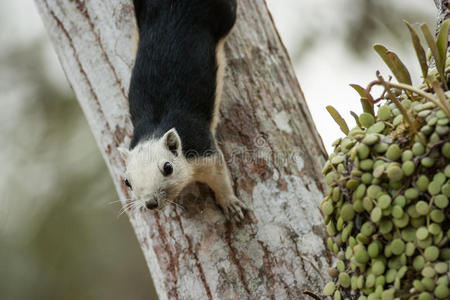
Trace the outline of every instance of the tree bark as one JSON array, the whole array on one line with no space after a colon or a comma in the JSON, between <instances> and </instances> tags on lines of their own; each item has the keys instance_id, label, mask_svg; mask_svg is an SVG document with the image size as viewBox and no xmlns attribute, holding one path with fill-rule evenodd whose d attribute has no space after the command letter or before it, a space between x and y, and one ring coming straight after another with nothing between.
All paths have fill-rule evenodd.
<instances>
[{"instance_id":1,"label":"tree bark","mask_svg":"<svg viewBox=\"0 0 450 300\"><path fill-rule=\"evenodd\" d=\"M170 206L160 211L130 210L127 213L141 245L160 299L305 299L304 290L312 290L318 294L326 278L326 271L331 261L325 246L326 233L318 206L325 189L320 172L326 153L312 120L286 51L278 35L264 0L241 0L239 4L238 21L226 47L228 65L225 78L225 86L217 135L233 177L236 195L251 208L244 223L239 225L228 223L215 203L213 193L203 185L191 185L179 199L180 206ZM133 60L132 37L135 26L134 13L131 1L35 0L67 77L77 96L113 178L123 204L128 203L130 195L123 181L124 164L116 148L128 145L132 129L128 114L127 93Z\"/></svg>"},{"instance_id":2,"label":"tree bark","mask_svg":"<svg viewBox=\"0 0 450 300\"><path fill-rule=\"evenodd\" d=\"M434 0L437 10L437 17L436 36L439 31L442 23L443 22L450 17L450 11L449 9L450 5L449 0Z\"/></svg>"}]
</instances>

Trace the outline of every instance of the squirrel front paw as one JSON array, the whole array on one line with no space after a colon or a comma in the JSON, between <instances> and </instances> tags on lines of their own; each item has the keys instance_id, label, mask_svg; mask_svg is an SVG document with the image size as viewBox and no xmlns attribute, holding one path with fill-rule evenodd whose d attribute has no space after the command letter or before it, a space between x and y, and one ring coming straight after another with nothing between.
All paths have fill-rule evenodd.
<instances>
[{"instance_id":1,"label":"squirrel front paw","mask_svg":"<svg viewBox=\"0 0 450 300\"><path fill-rule=\"evenodd\" d=\"M219 199L218 202L222 209L226 218L231 221L234 220L237 222L241 222L244 218L244 212L248 209L245 204L240 201L236 196L232 195L225 198Z\"/></svg>"}]
</instances>

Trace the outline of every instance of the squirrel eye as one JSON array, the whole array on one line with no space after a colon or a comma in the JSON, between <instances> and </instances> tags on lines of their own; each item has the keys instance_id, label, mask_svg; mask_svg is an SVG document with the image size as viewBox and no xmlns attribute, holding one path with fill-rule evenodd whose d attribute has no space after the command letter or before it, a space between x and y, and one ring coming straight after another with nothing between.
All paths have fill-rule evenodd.
<instances>
[{"instance_id":1,"label":"squirrel eye","mask_svg":"<svg viewBox=\"0 0 450 300\"><path fill-rule=\"evenodd\" d=\"M168 176L172 174L173 172L173 167L171 163L170 162L166 162L163 167L163 170L164 176Z\"/></svg>"},{"instance_id":2,"label":"squirrel eye","mask_svg":"<svg viewBox=\"0 0 450 300\"><path fill-rule=\"evenodd\" d=\"M125 182L126 186L128 186L131 190L132 188L132 187L127 178L126 180L125 178Z\"/></svg>"}]
</instances>

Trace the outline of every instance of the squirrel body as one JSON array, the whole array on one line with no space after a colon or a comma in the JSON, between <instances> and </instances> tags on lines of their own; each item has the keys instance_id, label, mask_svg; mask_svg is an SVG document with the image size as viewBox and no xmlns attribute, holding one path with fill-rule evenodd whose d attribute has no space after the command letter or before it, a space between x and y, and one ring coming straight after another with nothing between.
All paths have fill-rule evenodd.
<instances>
[{"instance_id":1,"label":"squirrel body","mask_svg":"<svg viewBox=\"0 0 450 300\"><path fill-rule=\"evenodd\" d=\"M126 182L139 202L149 209L161 208L166 204L173 201L185 186L194 181L204 182L210 186L215 193L216 199L228 218L239 220L243 218L244 204L238 200L233 191L229 174L223 155L216 142L215 135L223 83L223 72L225 65L223 51L223 45L236 20L236 0L134 0L135 11L139 37L136 58L131 77L129 93L130 116L134 129L129 149L119 149L126 163Z\"/></svg>"}]
</instances>

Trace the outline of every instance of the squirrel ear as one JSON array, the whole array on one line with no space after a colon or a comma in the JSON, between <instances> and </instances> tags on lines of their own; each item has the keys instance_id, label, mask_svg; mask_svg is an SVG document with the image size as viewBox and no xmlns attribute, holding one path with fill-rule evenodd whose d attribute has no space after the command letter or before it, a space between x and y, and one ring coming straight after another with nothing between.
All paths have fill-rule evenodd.
<instances>
[{"instance_id":1,"label":"squirrel ear","mask_svg":"<svg viewBox=\"0 0 450 300\"><path fill-rule=\"evenodd\" d=\"M122 147L118 147L117 149L121 155L124 160L127 160L129 156L130 151L126 148Z\"/></svg>"},{"instance_id":2,"label":"squirrel ear","mask_svg":"<svg viewBox=\"0 0 450 300\"><path fill-rule=\"evenodd\" d=\"M175 128L173 128L168 131L167 131L163 137L163 140L164 144L167 148L169 150L174 153L179 153L181 150L181 140Z\"/></svg>"}]
</instances>

